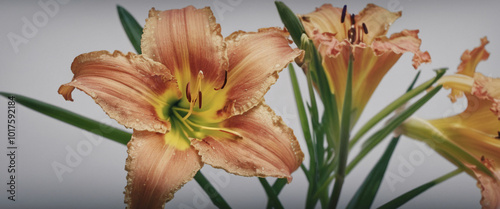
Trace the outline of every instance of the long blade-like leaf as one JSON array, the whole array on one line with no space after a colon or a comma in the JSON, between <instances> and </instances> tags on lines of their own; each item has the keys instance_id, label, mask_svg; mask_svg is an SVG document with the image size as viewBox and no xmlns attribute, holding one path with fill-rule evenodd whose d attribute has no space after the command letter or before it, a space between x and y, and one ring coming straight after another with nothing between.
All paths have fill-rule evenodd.
<instances>
[{"instance_id":1,"label":"long blade-like leaf","mask_svg":"<svg viewBox=\"0 0 500 209\"><path fill-rule=\"evenodd\" d=\"M126 145L131 138L131 134L116 128L99 122L81 115L72 112L47 103L27 97L21 95L3 92L0 92L0 96L1 95L5 97L14 96L16 102L25 106L31 109L56 119L101 136L112 140L122 144ZM107 131L100 131L105 130Z\"/></svg>"},{"instance_id":2,"label":"long blade-like leaf","mask_svg":"<svg viewBox=\"0 0 500 209\"><path fill-rule=\"evenodd\" d=\"M443 76L447 69L443 68L435 71L437 75L433 78L406 93L388 105L374 116L360 128L360 129L352 138L349 145L349 149L353 147L361 137L388 115L395 111L398 108L422 92L426 90L434 84L437 80Z\"/></svg>"},{"instance_id":3,"label":"long blade-like leaf","mask_svg":"<svg viewBox=\"0 0 500 209\"><path fill-rule=\"evenodd\" d=\"M460 168L453 171L438 178L420 186L408 192L389 202L378 208L381 209L390 209L397 208L401 206L410 200L429 189L438 184L452 177L453 177L462 172L462 168L461 170Z\"/></svg>"},{"instance_id":4,"label":"long blade-like leaf","mask_svg":"<svg viewBox=\"0 0 500 209\"><path fill-rule=\"evenodd\" d=\"M264 189L269 199L270 203L270 205L271 205L275 206L273 208L279 209L283 209L283 206L277 196L277 194L273 188L265 178L260 178L260 177L258 178Z\"/></svg>"},{"instance_id":5,"label":"long blade-like leaf","mask_svg":"<svg viewBox=\"0 0 500 209\"><path fill-rule=\"evenodd\" d=\"M400 137L398 136L393 138L383 154L377 163L373 167L361 186L358 189L354 196L349 203L347 208L370 208L375 198L386 171L388 165L392 155L396 147ZM419 77L421 71L419 71L409 86L406 92L411 91Z\"/></svg>"},{"instance_id":6,"label":"long blade-like leaf","mask_svg":"<svg viewBox=\"0 0 500 209\"><path fill-rule=\"evenodd\" d=\"M381 184L386 170L393 152L399 140L399 136L393 138L385 151L382 156L365 179L361 186L358 189L354 196L349 203L347 207L348 209L361 208L370 208L374 200L380 185Z\"/></svg>"},{"instance_id":7,"label":"long blade-like leaf","mask_svg":"<svg viewBox=\"0 0 500 209\"><path fill-rule=\"evenodd\" d=\"M367 139L358 155L351 161L347 168L347 173L349 173L357 164L362 159L379 143L388 135L393 131L403 122L421 107L437 93L442 87L441 85L437 86L437 87L430 91L420 99L409 107L403 111L392 120L383 128L375 133Z\"/></svg>"},{"instance_id":8,"label":"long blade-like leaf","mask_svg":"<svg viewBox=\"0 0 500 209\"><path fill-rule=\"evenodd\" d=\"M137 52L139 54L141 54L141 38L143 30L142 26L138 23L134 17L125 9L117 4L117 9L120 20L123 27L130 41Z\"/></svg>"}]
</instances>

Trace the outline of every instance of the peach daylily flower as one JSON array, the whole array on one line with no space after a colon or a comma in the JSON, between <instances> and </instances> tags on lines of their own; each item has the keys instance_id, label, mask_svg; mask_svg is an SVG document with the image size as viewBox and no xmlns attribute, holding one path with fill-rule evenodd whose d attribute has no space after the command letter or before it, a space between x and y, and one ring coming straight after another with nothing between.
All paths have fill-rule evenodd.
<instances>
[{"instance_id":1,"label":"peach daylily flower","mask_svg":"<svg viewBox=\"0 0 500 209\"><path fill-rule=\"evenodd\" d=\"M394 34L387 38L386 34L391 24L401 16L401 12L394 13L370 3L366 8L357 15L348 15L346 7L342 8L336 8L329 4L325 4L311 13L304 15L299 15L308 36L313 40L323 59L322 63L328 77L330 89L335 94L338 105L338 111L341 111L345 90L349 57L349 50L352 50L354 59L353 66L353 105L352 109L355 121L360 116L366 104L383 77L405 51L413 53L413 65L415 69L422 63L427 63L431 61L429 53L419 51L421 41L418 37L418 30L407 30Z\"/></svg>"},{"instance_id":2,"label":"peach daylily flower","mask_svg":"<svg viewBox=\"0 0 500 209\"><path fill-rule=\"evenodd\" d=\"M470 174L474 176L477 180L482 193L481 205L485 208L500 208L500 135L500 114L499 110L500 100L500 79L487 77L482 74L474 71L479 61L488 59L489 54L484 48L488 41L485 37L481 41L481 46L476 48L471 52L466 50L462 56L462 62L459 67L457 74L445 76L437 82L447 88L451 88L452 92L449 96L452 101L456 101L457 98L465 95L468 101L468 105L465 111L457 115L449 117L431 120L425 120L417 118L411 118L401 125L403 134L425 141L431 145L437 151L448 159L457 159L463 164L471 169ZM457 146L457 148L468 153L484 165L493 175L493 177L485 173L476 167L470 160L466 159L455 150L440 142L439 140L445 140L450 143Z\"/></svg>"},{"instance_id":3,"label":"peach daylily flower","mask_svg":"<svg viewBox=\"0 0 500 209\"><path fill-rule=\"evenodd\" d=\"M72 100L71 93L76 88L83 91L95 100L109 116L133 131L132 139L128 144L128 156L125 167L128 172L125 200L129 208L162 208L178 189L192 178L205 163L238 175L287 178L291 181L291 173L299 167L303 159L303 154L292 131L264 102L263 96L278 77L278 73L303 52L289 47L288 32L277 28L262 29L257 32L238 31L223 39L220 27L209 8L197 9L191 6L178 10L158 11L153 8L149 14L141 41L142 56L130 53L99 51L87 53L76 57L71 67L74 74L72 81L60 87L59 92L67 100Z\"/></svg>"}]
</instances>

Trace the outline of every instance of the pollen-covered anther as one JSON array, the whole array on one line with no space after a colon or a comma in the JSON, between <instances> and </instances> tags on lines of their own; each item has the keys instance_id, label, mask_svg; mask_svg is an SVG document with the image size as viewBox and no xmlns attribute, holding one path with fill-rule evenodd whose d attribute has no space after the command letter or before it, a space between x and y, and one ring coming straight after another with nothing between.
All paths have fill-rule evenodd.
<instances>
[{"instance_id":1,"label":"pollen-covered anther","mask_svg":"<svg viewBox=\"0 0 500 209\"><path fill-rule=\"evenodd\" d=\"M344 5L342 12L341 19L341 23L344 23L345 21L346 14L347 10L347 5Z\"/></svg>"},{"instance_id":2,"label":"pollen-covered anther","mask_svg":"<svg viewBox=\"0 0 500 209\"><path fill-rule=\"evenodd\" d=\"M362 23L363 30L365 34L368 34L368 29L365 23Z\"/></svg>"},{"instance_id":3,"label":"pollen-covered anther","mask_svg":"<svg viewBox=\"0 0 500 209\"><path fill-rule=\"evenodd\" d=\"M227 71L225 71L225 74L224 81L221 87L219 88L214 88L214 90L220 90L224 88L227 82Z\"/></svg>"}]
</instances>

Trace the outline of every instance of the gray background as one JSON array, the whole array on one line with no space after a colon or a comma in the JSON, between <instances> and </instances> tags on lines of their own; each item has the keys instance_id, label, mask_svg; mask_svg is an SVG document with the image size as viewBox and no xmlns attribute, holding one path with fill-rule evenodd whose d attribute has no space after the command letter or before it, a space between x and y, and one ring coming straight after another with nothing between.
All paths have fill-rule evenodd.
<instances>
[{"instance_id":1,"label":"gray background","mask_svg":"<svg viewBox=\"0 0 500 209\"><path fill-rule=\"evenodd\" d=\"M45 22L32 37L27 37L28 43L19 45L19 51L15 52L6 34L13 33L22 36L23 18L27 18L31 23L33 17L45 12L36 1L0 1L0 64L0 91L11 92L29 96L113 125L117 127L122 127L108 117L91 98L79 91L74 91L75 102L66 102L57 92L58 87L72 78L70 65L76 55L97 50L107 50L134 51L121 26L116 11L116 4L120 4L132 13L143 24L151 6L161 10L180 8L190 5L200 7L226 4L230 10L214 13L225 37L236 30L254 31L261 27L282 26L273 1L229 0L192 0L175 2L167 1L120 2L116 1L66 1L59 5L58 11ZM7 200L7 187L6 124L7 100L0 97L0 208L123 208L123 191L126 183L124 165L127 154L124 146L88 133L18 105L17 134L18 151L17 166L17 199L15 203ZM478 70L484 74L499 77L500 38L498 26L500 1L450 1L384 0L373 2L392 11L402 10L404 15L391 26L390 34L406 29L420 29L420 36L423 41L421 49L431 52L433 63L422 65L421 82L433 76L432 69L445 66L451 67L449 73L455 72L464 49L472 49L480 44L480 37L487 36L491 43L486 47L491 53L490 59L480 64ZM392 174L400 176L404 182L390 185L387 180L383 182L373 206L379 206L405 192L454 169L452 165L420 143L404 137L397 148L388 169ZM479 208L480 193L475 180L463 173L408 202L403 208ZM265 208L266 196L257 179L235 176L205 165L202 171L210 179L217 177L220 181L213 181L230 205L235 208ZM358 124L362 124L379 110L402 93L417 72L411 67L411 55L406 53L387 75L376 91ZM279 80L271 89L265 97L268 103L294 130L300 142L304 145L288 74L285 70ZM175 198L165 206L171 208L214 208L195 180L191 181L175 194ZM387 144L387 139L359 164L347 178L340 202L341 207L345 206ZM448 91L442 91L416 114L424 118L436 118L460 113L467 105L463 99L452 105L446 97ZM293 174L293 183L285 187L280 197L285 208L304 208L307 185L303 171L299 170ZM74 150L88 143L89 139L98 140L82 159L80 164L71 168L73 172L63 174L60 182L51 165L56 162L66 165L67 150ZM331 3L340 8L348 1L316 1L284 1L297 13L309 13L324 3ZM366 6L367 1L357 1L348 5L349 11L356 13ZM411 168L403 171L397 170L412 159ZM305 77L299 73L301 84L305 88Z\"/></svg>"}]
</instances>

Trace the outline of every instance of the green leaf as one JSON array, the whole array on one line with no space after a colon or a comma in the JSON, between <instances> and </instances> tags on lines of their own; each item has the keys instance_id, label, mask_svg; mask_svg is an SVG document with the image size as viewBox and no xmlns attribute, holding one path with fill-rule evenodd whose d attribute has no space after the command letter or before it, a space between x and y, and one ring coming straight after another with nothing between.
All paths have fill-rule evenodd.
<instances>
[{"instance_id":1,"label":"green leaf","mask_svg":"<svg viewBox=\"0 0 500 209\"><path fill-rule=\"evenodd\" d=\"M289 72L291 80L296 103L299 116L300 122L305 140L308 148L309 156L312 158L314 154L313 148L313 144L312 140L311 131L310 132L308 117L303 103L303 99L301 94L300 89L294 68L292 64L289 64Z\"/></svg>"},{"instance_id":2,"label":"green leaf","mask_svg":"<svg viewBox=\"0 0 500 209\"><path fill-rule=\"evenodd\" d=\"M99 122L86 117L44 102L20 95L11 93L1 92L0 91L0 95L5 97L14 96L16 102L25 106L33 110L66 123L70 124L79 128L86 130L95 134L115 141L122 144L126 145L131 138L131 134L116 128Z\"/></svg>"},{"instance_id":3,"label":"green leaf","mask_svg":"<svg viewBox=\"0 0 500 209\"><path fill-rule=\"evenodd\" d=\"M452 177L453 177L462 172L462 169L459 168L449 173L429 182L418 187L408 192L389 202L378 208L381 209L390 209L397 208L401 206L410 200L417 196L436 185Z\"/></svg>"},{"instance_id":4,"label":"green leaf","mask_svg":"<svg viewBox=\"0 0 500 209\"><path fill-rule=\"evenodd\" d=\"M347 169L348 174L357 164L362 159L379 143L388 135L393 131L403 122L421 107L437 93L442 87L441 84L430 91L420 99L409 107L403 111L393 119L385 126L380 130L375 133L366 140L357 156L352 160Z\"/></svg>"},{"instance_id":5,"label":"green leaf","mask_svg":"<svg viewBox=\"0 0 500 209\"><path fill-rule=\"evenodd\" d=\"M272 186L272 188L275 192L276 195L280 195L279 194L287 183L287 179L285 178L278 178L274 183ZM266 208L270 209L271 208L272 208L274 202L271 201L269 197L269 199Z\"/></svg>"},{"instance_id":6,"label":"green leaf","mask_svg":"<svg viewBox=\"0 0 500 209\"><path fill-rule=\"evenodd\" d=\"M399 136L393 138L380 159L374 166L362 184L358 189L354 196L348 204L347 208L351 209L358 208L370 208L373 202L378 191L379 187L382 182L383 178L393 152L399 140Z\"/></svg>"},{"instance_id":7,"label":"green leaf","mask_svg":"<svg viewBox=\"0 0 500 209\"><path fill-rule=\"evenodd\" d=\"M277 194L274 189L270 186L269 182L264 178L260 178L260 177L258 178L264 189L269 199L270 203L270 204L274 206L273 208L279 209L283 209L283 206L277 196Z\"/></svg>"},{"instance_id":8,"label":"green leaf","mask_svg":"<svg viewBox=\"0 0 500 209\"><path fill-rule=\"evenodd\" d=\"M120 20L123 27L130 41L137 52L138 54L142 54L141 47L141 37L143 32L143 28L129 12L121 6L117 5L117 9Z\"/></svg>"},{"instance_id":9,"label":"green leaf","mask_svg":"<svg viewBox=\"0 0 500 209\"><path fill-rule=\"evenodd\" d=\"M295 44L299 47L301 47L301 37L304 32L305 34L305 30L302 24L298 18L283 2L279 1L275 1L275 4L277 8L278 12L283 23L289 32Z\"/></svg>"},{"instance_id":10,"label":"green leaf","mask_svg":"<svg viewBox=\"0 0 500 209\"><path fill-rule=\"evenodd\" d=\"M38 100L12 93L0 92L0 95L6 97L14 96L16 102L25 106L33 110L48 116L82 129L86 130L95 134L112 140L122 144L126 145L131 138L131 134L111 126L99 122L86 117L64 109ZM194 178L207 193L214 204L220 208L230 208L229 206L217 191L203 175L200 170Z\"/></svg>"},{"instance_id":11,"label":"green leaf","mask_svg":"<svg viewBox=\"0 0 500 209\"><path fill-rule=\"evenodd\" d=\"M213 204L219 208L225 209L229 209L231 208L224 199L217 191L213 186L205 177L201 172L202 171L198 171L194 178L210 198L212 200Z\"/></svg>"},{"instance_id":12,"label":"green leaf","mask_svg":"<svg viewBox=\"0 0 500 209\"><path fill-rule=\"evenodd\" d=\"M390 161L392 155L396 147L400 137L398 136L393 138L378 162L374 165L372 169L349 203L347 208L370 208L375 198L386 171L388 165ZM411 91L419 77L421 71L418 72L412 82L409 86L406 92Z\"/></svg>"},{"instance_id":13,"label":"green leaf","mask_svg":"<svg viewBox=\"0 0 500 209\"><path fill-rule=\"evenodd\" d=\"M448 68L442 68L435 71L437 75L433 78L406 93L388 105L374 116L360 128L358 132L352 138L349 145L349 149L351 149L365 133L366 133L383 119L407 102L422 92L426 90L434 84L437 80L443 76L447 69ZM413 83L415 83L415 79Z\"/></svg>"}]
</instances>

